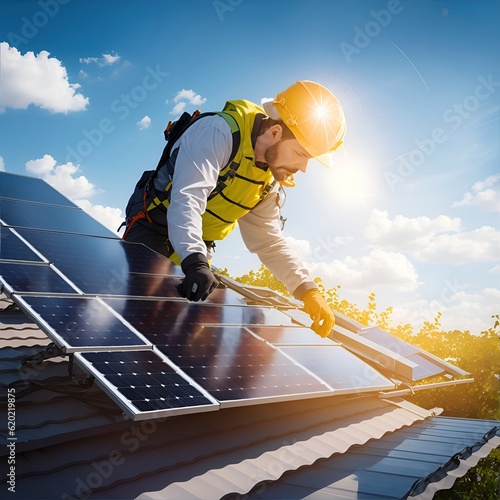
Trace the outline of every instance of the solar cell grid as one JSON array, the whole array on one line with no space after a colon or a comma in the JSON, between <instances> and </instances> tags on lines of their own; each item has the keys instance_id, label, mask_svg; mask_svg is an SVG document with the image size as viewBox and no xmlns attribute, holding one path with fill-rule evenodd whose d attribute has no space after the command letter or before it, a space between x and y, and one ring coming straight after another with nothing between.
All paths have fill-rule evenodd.
<instances>
[{"instance_id":1,"label":"solar cell grid","mask_svg":"<svg viewBox=\"0 0 500 500\"><path fill-rule=\"evenodd\" d=\"M207 300L208 303L212 303L220 305L239 305L246 304L242 296L229 288L217 288L212 292Z\"/></svg>"},{"instance_id":2,"label":"solar cell grid","mask_svg":"<svg viewBox=\"0 0 500 500\"><path fill-rule=\"evenodd\" d=\"M2 221L9 226L45 230L84 234L107 237L116 238L114 234L90 216L80 209L22 201L12 200L2 198L0 201L0 211Z\"/></svg>"},{"instance_id":3,"label":"solar cell grid","mask_svg":"<svg viewBox=\"0 0 500 500\"><path fill-rule=\"evenodd\" d=\"M41 179L8 173L4 172L0 172L0 197L13 198L13 199L52 204L69 207L77 208L76 205L69 200L48 184Z\"/></svg>"},{"instance_id":4,"label":"solar cell grid","mask_svg":"<svg viewBox=\"0 0 500 500\"><path fill-rule=\"evenodd\" d=\"M127 327L122 321L97 299L93 298L73 297L38 297L25 295L17 298L21 303L41 325L49 337L62 347L66 347L67 352L89 349L94 349L98 347L113 349L142 346L146 347L151 345Z\"/></svg>"},{"instance_id":5,"label":"solar cell grid","mask_svg":"<svg viewBox=\"0 0 500 500\"><path fill-rule=\"evenodd\" d=\"M200 329L197 335L179 335L174 343L161 345L156 342L156 348L170 359L189 376L198 383L218 400L223 402L247 399L278 398L295 395L297 397L311 393L329 393L328 388L314 377L291 361L278 350L254 336L243 327L215 326L207 326Z\"/></svg>"},{"instance_id":6,"label":"solar cell grid","mask_svg":"<svg viewBox=\"0 0 500 500\"><path fill-rule=\"evenodd\" d=\"M20 293L24 292L39 293L77 293L77 291L69 284L48 265L42 264L31 264L9 263L0 263L0 277L10 291Z\"/></svg>"},{"instance_id":7,"label":"solar cell grid","mask_svg":"<svg viewBox=\"0 0 500 500\"><path fill-rule=\"evenodd\" d=\"M153 343L172 342L165 340L179 335L192 334L198 331L204 325L214 325L218 324L231 325L291 325L291 320L280 311L274 309L248 306L219 305L181 301L124 299L105 298L105 302L146 336L150 336Z\"/></svg>"},{"instance_id":8,"label":"solar cell grid","mask_svg":"<svg viewBox=\"0 0 500 500\"><path fill-rule=\"evenodd\" d=\"M319 346L306 346L294 347L287 346L279 348L293 359L322 379L337 392L360 392L394 388L394 384L369 365L341 346L334 346L326 348Z\"/></svg>"},{"instance_id":9,"label":"solar cell grid","mask_svg":"<svg viewBox=\"0 0 500 500\"><path fill-rule=\"evenodd\" d=\"M163 296L180 298L175 286L180 279L173 276L183 275L181 270L166 258L140 244L124 242L120 240L72 234L26 230L19 230L20 234L73 282L80 289L87 294L142 296Z\"/></svg>"},{"instance_id":10,"label":"solar cell grid","mask_svg":"<svg viewBox=\"0 0 500 500\"><path fill-rule=\"evenodd\" d=\"M90 371L117 402L135 419L142 419L145 413L151 412L168 414L173 411L184 413L217 409L219 405L185 379L155 353L150 351L133 351L127 352L119 351L104 353L99 352L77 353L76 358Z\"/></svg>"},{"instance_id":11,"label":"solar cell grid","mask_svg":"<svg viewBox=\"0 0 500 500\"><path fill-rule=\"evenodd\" d=\"M275 345L316 345L331 346L338 345L339 343L328 338L323 338L319 336L310 329L301 327L259 327L253 326L248 328L249 330L265 340Z\"/></svg>"},{"instance_id":12,"label":"solar cell grid","mask_svg":"<svg viewBox=\"0 0 500 500\"><path fill-rule=\"evenodd\" d=\"M38 262L42 262L44 261L8 228L4 226L0 226L0 259L4 260ZM1 211L0 216L1 218Z\"/></svg>"}]
</instances>

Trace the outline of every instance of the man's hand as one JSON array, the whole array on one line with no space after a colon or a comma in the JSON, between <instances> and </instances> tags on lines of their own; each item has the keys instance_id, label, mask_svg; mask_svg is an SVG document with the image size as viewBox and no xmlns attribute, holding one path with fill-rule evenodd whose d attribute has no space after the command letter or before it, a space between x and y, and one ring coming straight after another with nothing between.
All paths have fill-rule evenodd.
<instances>
[{"instance_id":1,"label":"man's hand","mask_svg":"<svg viewBox=\"0 0 500 500\"><path fill-rule=\"evenodd\" d=\"M181 263L182 270L185 274L184 280L178 285L177 289L182 296L192 301L206 300L210 293L220 284L211 271L206 256L201 253L193 253L184 259Z\"/></svg>"},{"instance_id":2,"label":"man's hand","mask_svg":"<svg viewBox=\"0 0 500 500\"><path fill-rule=\"evenodd\" d=\"M307 314L309 314L313 322L311 329L323 338L328 336L335 323L335 318L333 312L321 294L318 289L310 289L300 298L304 303L304 309Z\"/></svg>"}]
</instances>

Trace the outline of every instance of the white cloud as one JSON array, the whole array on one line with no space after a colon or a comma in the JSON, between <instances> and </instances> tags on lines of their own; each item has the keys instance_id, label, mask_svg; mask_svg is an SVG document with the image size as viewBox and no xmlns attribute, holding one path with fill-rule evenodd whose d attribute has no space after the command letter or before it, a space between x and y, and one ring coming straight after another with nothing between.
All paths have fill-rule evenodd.
<instances>
[{"instance_id":1,"label":"white cloud","mask_svg":"<svg viewBox=\"0 0 500 500\"><path fill-rule=\"evenodd\" d=\"M500 174L496 174L488 177L483 181L476 182L472 187L471 191L467 191L464 195L461 201L452 203L452 207L471 206L476 206L488 211L498 212L500 209Z\"/></svg>"},{"instance_id":2,"label":"white cloud","mask_svg":"<svg viewBox=\"0 0 500 500\"><path fill-rule=\"evenodd\" d=\"M473 262L486 262L498 259L498 247L500 240L500 232L488 225L469 232L461 232L461 219L441 215L433 219L426 217L409 218L399 215L390 220L387 212L375 209L371 212L365 234L369 241L375 245L398 251L408 252L416 259L427 262L441 262L451 264L463 264Z\"/></svg>"},{"instance_id":3,"label":"white cloud","mask_svg":"<svg viewBox=\"0 0 500 500\"><path fill-rule=\"evenodd\" d=\"M178 92L174 98L174 102L178 102L184 100L194 105L200 105L206 102L206 98L202 98L199 94L197 94L192 90L183 89Z\"/></svg>"},{"instance_id":4,"label":"white cloud","mask_svg":"<svg viewBox=\"0 0 500 500\"><path fill-rule=\"evenodd\" d=\"M48 174L52 172L56 164L56 160L50 155L46 154L42 158L34 160L29 160L25 165L27 171L32 173L39 177L43 177Z\"/></svg>"},{"instance_id":5,"label":"white cloud","mask_svg":"<svg viewBox=\"0 0 500 500\"><path fill-rule=\"evenodd\" d=\"M150 117L146 115L141 120L137 122L137 124L140 130L148 129L151 124L151 119Z\"/></svg>"},{"instance_id":6,"label":"white cloud","mask_svg":"<svg viewBox=\"0 0 500 500\"><path fill-rule=\"evenodd\" d=\"M411 323L417 331L423 325L423 321L432 321L438 312L443 312L440 320L443 330L469 330L472 334L477 334L494 326L491 316L498 313L498 304L500 304L500 290L493 288L487 288L478 292L468 293L462 290L449 291L440 298L433 300L419 300L401 304L393 309L393 324Z\"/></svg>"},{"instance_id":7,"label":"white cloud","mask_svg":"<svg viewBox=\"0 0 500 500\"><path fill-rule=\"evenodd\" d=\"M89 182L85 176L73 177L79 171L79 166L75 166L72 162L56 166L57 162L51 155L45 154L42 158L26 162L26 170L41 178L64 195L72 200L87 198L93 196L96 192L95 185Z\"/></svg>"},{"instance_id":8,"label":"white cloud","mask_svg":"<svg viewBox=\"0 0 500 500\"><path fill-rule=\"evenodd\" d=\"M334 257L336 253L336 249L347 244L347 243L353 239L352 237L333 236L319 237L316 242L317 244L313 247L309 241L305 240L298 240L291 236L287 236L285 239L291 248L296 252L298 257L302 260L304 260L308 257L312 257L308 260L313 260L320 262L328 260Z\"/></svg>"},{"instance_id":9,"label":"white cloud","mask_svg":"<svg viewBox=\"0 0 500 500\"><path fill-rule=\"evenodd\" d=\"M121 209L99 205L94 205L88 200L74 200L75 203L86 212L102 224L112 231L115 232L124 220L124 216Z\"/></svg>"},{"instance_id":10,"label":"white cloud","mask_svg":"<svg viewBox=\"0 0 500 500\"><path fill-rule=\"evenodd\" d=\"M0 171L5 171L5 164L4 159L1 155L0 157Z\"/></svg>"},{"instance_id":11,"label":"white cloud","mask_svg":"<svg viewBox=\"0 0 500 500\"><path fill-rule=\"evenodd\" d=\"M70 162L61 165L57 165L57 161L50 155L46 154L42 158L28 161L25 166L27 171L42 179L76 204L97 220L114 232L124 219L121 209L99 205L93 205L87 198L91 197L98 192L94 184L89 181L86 177L82 175L74 177L79 171L79 167Z\"/></svg>"},{"instance_id":12,"label":"white cloud","mask_svg":"<svg viewBox=\"0 0 500 500\"><path fill-rule=\"evenodd\" d=\"M311 254L311 246L309 241L305 240L298 240L291 236L284 238L288 244L296 253L299 258L303 260Z\"/></svg>"},{"instance_id":13,"label":"white cloud","mask_svg":"<svg viewBox=\"0 0 500 500\"><path fill-rule=\"evenodd\" d=\"M181 114L184 110L186 106L186 102L179 102L173 107L170 113L170 114L175 115Z\"/></svg>"},{"instance_id":14,"label":"white cloud","mask_svg":"<svg viewBox=\"0 0 500 500\"><path fill-rule=\"evenodd\" d=\"M434 219L424 216L413 218L407 218L401 215L397 215L394 219L390 220L387 211L383 211L376 209L372 209L364 235L375 244L384 246L399 250L411 250L426 244L439 233L448 232L456 232L460 230L462 221L458 218L451 218L447 216L441 215Z\"/></svg>"},{"instance_id":15,"label":"white cloud","mask_svg":"<svg viewBox=\"0 0 500 500\"><path fill-rule=\"evenodd\" d=\"M112 65L120 60L121 56L114 54L102 54L102 57L92 57L80 58L78 62L88 64L94 63L101 67L108 66Z\"/></svg>"},{"instance_id":16,"label":"white cloud","mask_svg":"<svg viewBox=\"0 0 500 500\"><path fill-rule=\"evenodd\" d=\"M339 285L343 288L355 291L372 291L386 288L397 291L411 291L416 289L418 285L418 275L413 265L403 253L389 252L376 248L367 255L358 258L346 257L342 260L335 259L329 262L304 262L312 277L318 276L322 278L325 286L329 287Z\"/></svg>"},{"instance_id":17,"label":"white cloud","mask_svg":"<svg viewBox=\"0 0 500 500\"><path fill-rule=\"evenodd\" d=\"M318 246L312 247L310 242L305 240L299 240L289 236L286 240L313 277L320 277L327 288L339 285L343 288L353 292L359 291L364 292L387 288L399 291L411 291L416 289L419 283L417 273L413 265L402 253L388 252L381 249L374 249L367 255L357 258L348 256L341 260L332 258L335 253L334 249L344 244L353 238L347 237L337 237L318 242Z\"/></svg>"},{"instance_id":18,"label":"white cloud","mask_svg":"<svg viewBox=\"0 0 500 500\"><path fill-rule=\"evenodd\" d=\"M128 60L124 60L121 64L115 67L111 74L111 78L117 78L125 71L131 68L133 68L133 64L129 61Z\"/></svg>"},{"instance_id":19,"label":"white cloud","mask_svg":"<svg viewBox=\"0 0 500 500\"><path fill-rule=\"evenodd\" d=\"M120 60L121 57L119 55L103 54L104 63L102 64L107 65L111 65Z\"/></svg>"},{"instance_id":20,"label":"white cloud","mask_svg":"<svg viewBox=\"0 0 500 500\"><path fill-rule=\"evenodd\" d=\"M7 42L0 43L2 79L0 97L0 112L4 112L6 108L19 109L25 109L31 104L54 113L62 113L66 114L71 111L84 111L90 100L75 91L81 86L69 83L66 69L58 59L49 56L49 52L43 50L36 56L32 51L22 55L15 47L10 47Z\"/></svg>"},{"instance_id":21,"label":"white cloud","mask_svg":"<svg viewBox=\"0 0 500 500\"><path fill-rule=\"evenodd\" d=\"M197 94L192 90L181 89L183 90L177 92L177 93L173 100L176 104L173 108L170 113L174 115L179 114L183 112L187 104L198 106L206 102L207 98L203 98L198 94Z\"/></svg>"},{"instance_id":22,"label":"white cloud","mask_svg":"<svg viewBox=\"0 0 500 500\"><path fill-rule=\"evenodd\" d=\"M412 252L416 259L426 262L440 262L457 265L475 262L484 262L497 261L499 257L500 232L494 228L489 226L484 226L480 228L469 232L450 235L446 234L440 235L428 242L428 244L416 249Z\"/></svg>"}]
</instances>

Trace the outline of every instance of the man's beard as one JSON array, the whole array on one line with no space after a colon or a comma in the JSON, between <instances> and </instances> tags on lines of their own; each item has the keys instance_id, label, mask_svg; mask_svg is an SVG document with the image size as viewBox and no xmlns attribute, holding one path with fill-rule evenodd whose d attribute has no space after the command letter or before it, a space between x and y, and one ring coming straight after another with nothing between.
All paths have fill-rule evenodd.
<instances>
[{"instance_id":1,"label":"man's beard","mask_svg":"<svg viewBox=\"0 0 500 500\"><path fill-rule=\"evenodd\" d=\"M286 180L291 173L287 172L285 167L281 165L278 165L275 163L278 157L278 152L281 141L269 147L265 152L264 157L267 164L276 181L280 182Z\"/></svg>"}]
</instances>

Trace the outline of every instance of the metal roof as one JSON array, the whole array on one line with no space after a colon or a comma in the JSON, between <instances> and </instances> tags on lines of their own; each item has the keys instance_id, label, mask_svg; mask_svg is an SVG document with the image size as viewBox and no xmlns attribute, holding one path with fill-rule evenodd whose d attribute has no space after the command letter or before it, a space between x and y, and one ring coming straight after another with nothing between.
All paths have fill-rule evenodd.
<instances>
[{"instance_id":1,"label":"metal roof","mask_svg":"<svg viewBox=\"0 0 500 500\"><path fill-rule=\"evenodd\" d=\"M500 446L500 427L498 421L480 421L469 419L442 417L432 417L369 442L362 446L354 446L344 453L319 461L310 467L286 473L278 480L272 483L262 484L244 497L250 499L284 499L289 500L298 498L317 499L397 499L408 498L431 499L437 490L450 488L456 479L461 476L494 448ZM235 500L237 496L229 495L224 500Z\"/></svg>"}]
</instances>

